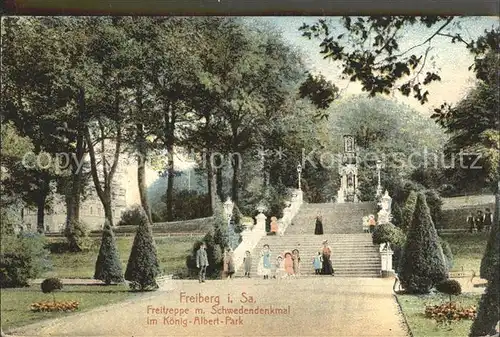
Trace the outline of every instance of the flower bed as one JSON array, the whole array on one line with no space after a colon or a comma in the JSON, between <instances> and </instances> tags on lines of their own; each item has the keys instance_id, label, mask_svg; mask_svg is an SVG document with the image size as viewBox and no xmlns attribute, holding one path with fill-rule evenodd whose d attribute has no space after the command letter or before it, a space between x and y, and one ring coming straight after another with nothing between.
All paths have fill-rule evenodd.
<instances>
[{"instance_id":1,"label":"flower bed","mask_svg":"<svg viewBox=\"0 0 500 337\"><path fill-rule=\"evenodd\" d=\"M40 302L36 302L31 304L31 311L36 312L56 312L60 311L65 312L71 312L77 310L79 306L79 302L75 301L42 301Z\"/></svg>"},{"instance_id":2,"label":"flower bed","mask_svg":"<svg viewBox=\"0 0 500 337\"><path fill-rule=\"evenodd\" d=\"M456 303L449 302L444 304L430 306L426 306L425 311L425 317L435 319L439 323L455 321L459 321L465 319L473 320L476 315L476 306L471 306L467 308L463 308Z\"/></svg>"}]
</instances>

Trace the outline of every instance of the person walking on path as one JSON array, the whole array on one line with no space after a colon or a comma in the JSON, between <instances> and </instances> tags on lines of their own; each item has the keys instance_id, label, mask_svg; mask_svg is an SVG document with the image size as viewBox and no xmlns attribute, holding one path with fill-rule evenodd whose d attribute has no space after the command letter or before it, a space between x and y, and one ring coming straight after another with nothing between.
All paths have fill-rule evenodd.
<instances>
[{"instance_id":1,"label":"person walking on path","mask_svg":"<svg viewBox=\"0 0 500 337\"><path fill-rule=\"evenodd\" d=\"M200 283L205 282L206 276L206 269L209 265L208 260L206 249L206 244L203 242L198 250L196 254L196 265L199 270L199 281Z\"/></svg>"},{"instance_id":2,"label":"person walking on path","mask_svg":"<svg viewBox=\"0 0 500 337\"><path fill-rule=\"evenodd\" d=\"M468 215L466 220L469 230L470 233L474 233L477 229L475 225L475 219L472 213L473 212L469 212L469 215Z\"/></svg>"},{"instance_id":3,"label":"person walking on path","mask_svg":"<svg viewBox=\"0 0 500 337\"><path fill-rule=\"evenodd\" d=\"M321 215L317 214L319 215L316 217L315 227L315 231L314 234L317 235L323 235L323 226L322 219Z\"/></svg>"},{"instance_id":4,"label":"person walking on path","mask_svg":"<svg viewBox=\"0 0 500 337\"><path fill-rule=\"evenodd\" d=\"M289 251L284 253L284 265L286 274L291 277L294 276L293 259L292 255Z\"/></svg>"},{"instance_id":5,"label":"person walking on path","mask_svg":"<svg viewBox=\"0 0 500 337\"><path fill-rule=\"evenodd\" d=\"M328 240L324 240L326 241L323 241L322 256L323 261L322 266L321 274L326 275L334 275L334 271L332 266L331 257L331 249L328 244Z\"/></svg>"}]
</instances>

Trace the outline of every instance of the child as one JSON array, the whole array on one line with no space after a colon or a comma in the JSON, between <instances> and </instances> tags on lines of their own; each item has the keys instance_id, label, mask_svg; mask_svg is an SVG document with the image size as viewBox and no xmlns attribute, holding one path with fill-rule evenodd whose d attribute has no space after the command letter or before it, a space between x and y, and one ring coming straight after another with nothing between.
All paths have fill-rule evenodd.
<instances>
[{"instance_id":1,"label":"child","mask_svg":"<svg viewBox=\"0 0 500 337\"><path fill-rule=\"evenodd\" d=\"M250 278L250 274L251 270L252 262L251 252L247 250L245 254L244 260L244 264L245 276L249 278Z\"/></svg>"},{"instance_id":2,"label":"child","mask_svg":"<svg viewBox=\"0 0 500 337\"><path fill-rule=\"evenodd\" d=\"M262 275L264 279L269 279L269 275L271 270L271 255L270 248L268 244L264 244L262 252L261 250L261 257L259 263L260 276L261 275Z\"/></svg>"},{"instance_id":3,"label":"child","mask_svg":"<svg viewBox=\"0 0 500 337\"><path fill-rule=\"evenodd\" d=\"M318 255L313 258L313 266L315 270L315 274L318 275L322 274L321 273L322 265L322 253L320 252L318 252Z\"/></svg>"},{"instance_id":4,"label":"child","mask_svg":"<svg viewBox=\"0 0 500 337\"><path fill-rule=\"evenodd\" d=\"M231 248L227 248L224 255L223 264L223 277L225 277L229 280L231 279L235 271L234 265L233 252Z\"/></svg>"},{"instance_id":5,"label":"child","mask_svg":"<svg viewBox=\"0 0 500 337\"><path fill-rule=\"evenodd\" d=\"M286 275L284 267L284 260L282 255L280 255L277 257L276 266L276 277L278 280L286 277Z\"/></svg>"},{"instance_id":6,"label":"child","mask_svg":"<svg viewBox=\"0 0 500 337\"><path fill-rule=\"evenodd\" d=\"M293 260L292 255L290 252L286 252L285 254L284 263L284 267L285 271L288 276L294 276L293 264Z\"/></svg>"}]
</instances>

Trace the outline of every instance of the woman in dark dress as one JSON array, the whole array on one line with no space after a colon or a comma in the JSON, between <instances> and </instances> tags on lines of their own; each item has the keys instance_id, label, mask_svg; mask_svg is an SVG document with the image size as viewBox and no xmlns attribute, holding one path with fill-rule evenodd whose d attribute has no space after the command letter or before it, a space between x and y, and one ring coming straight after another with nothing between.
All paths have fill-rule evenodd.
<instances>
[{"instance_id":1,"label":"woman in dark dress","mask_svg":"<svg viewBox=\"0 0 500 337\"><path fill-rule=\"evenodd\" d=\"M323 260L322 263L322 267L321 274L324 275L334 275L334 272L333 267L331 261L331 249L328 245L328 241L326 239L324 242L323 240L322 256Z\"/></svg>"},{"instance_id":2,"label":"woman in dark dress","mask_svg":"<svg viewBox=\"0 0 500 337\"><path fill-rule=\"evenodd\" d=\"M316 218L315 226L315 230L314 234L317 235L323 235L323 229L322 218L319 214Z\"/></svg>"}]
</instances>

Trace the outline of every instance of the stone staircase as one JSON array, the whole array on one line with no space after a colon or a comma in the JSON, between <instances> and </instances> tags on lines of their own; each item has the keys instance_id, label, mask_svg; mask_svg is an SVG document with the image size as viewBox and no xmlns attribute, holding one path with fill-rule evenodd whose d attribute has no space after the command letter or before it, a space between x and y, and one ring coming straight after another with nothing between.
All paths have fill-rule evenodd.
<instances>
[{"instance_id":1,"label":"stone staircase","mask_svg":"<svg viewBox=\"0 0 500 337\"><path fill-rule=\"evenodd\" d=\"M286 229L286 235L293 234L314 234L316 216L321 213L323 220L323 226L324 234L349 234L362 233L362 218L371 214L376 214L377 209L375 203L371 202L361 202L357 203L337 203L305 204L302 205L298 214L294 218L291 225Z\"/></svg>"},{"instance_id":2,"label":"stone staircase","mask_svg":"<svg viewBox=\"0 0 500 337\"><path fill-rule=\"evenodd\" d=\"M378 246L373 245L371 235L366 233L350 234L327 234L323 235L305 234L286 234L282 237L278 236L267 236L262 239L252 253L252 266L251 277L257 277L257 268L260 257L260 252L264 244L269 244L272 254L272 261L275 262L277 256L285 251L290 251L294 249L299 249L301 260L301 273L303 276L314 275L314 271L312 263L313 258L322 248L322 241L327 239L332 250L332 260L335 271L335 276L344 277L380 277L381 264L380 255L378 251ZM239 269L238 276L244 276L244 271Z\"/></svg>"},{"instance_id":3,"label":"stone staircase","mask_svg":"<svg viewBox=\"0 0 500 337\"><path fill-rule=\"evenodd\" d=\"M327 239L332 250L332 261L336 276L345 277L380 277L381 271L381 260L378 245L373 245L371 233L363 233L362 218L377 211L375 203L371 202L361 202L359 203L343 203L303 204L298 213L287 228L283 236L267 236L261 239L252 253L252 266L251 277L257 277L257 268L260 258L260 253L264 244L269 244L272 254L273 270L277 255L295 249L299 249L301 260L301 272L302 276L314 275L312 260L322 248L322 242ZM314 235L315 219L319 213L323 218L324 235ZM236 276L244 276L243 266L238 272Z\"/></svg>"}]
</instances>

